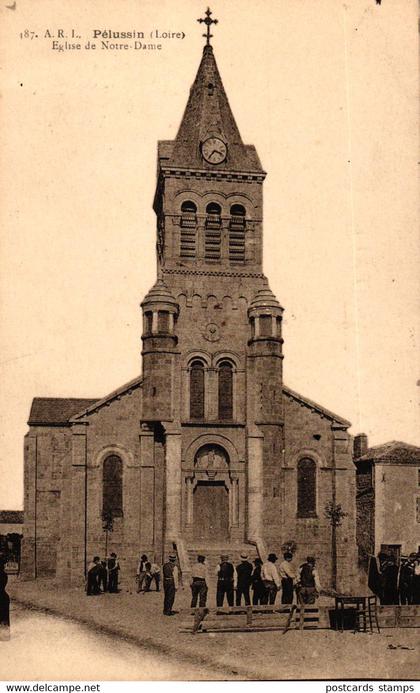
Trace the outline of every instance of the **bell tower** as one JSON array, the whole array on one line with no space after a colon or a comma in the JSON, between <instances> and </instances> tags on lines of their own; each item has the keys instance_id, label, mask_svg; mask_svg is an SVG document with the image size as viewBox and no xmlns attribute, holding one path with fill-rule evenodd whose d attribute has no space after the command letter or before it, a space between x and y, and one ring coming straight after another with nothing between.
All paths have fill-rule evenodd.
<instances>
[{"instance_id":1,"label":"bell tower","mask_svg":"<svg viewBox=\"0 0 420 693\"><path fill-rule=\"evenodd\" d=\"M157 217L157 250L158 282L144 301L143 368L144 389L142 422L165 431L166 526L165 543L181 538L188 543L206 541L240 542L261 536L264 521L263 496L273 497L272 487L278 487L277 471L271 463L274 453L283 449L281 307L270 290L262 269L262 190L265 174L254 146L243 142L225 91L210 42L210 27L216 23L209 9L201 21L206 27L204 51L175 140L158 142L157 181L153 207ZM281 515L274 498L272 512Z\"/></svg>"},{"instance_id":2,"label":"bell tower","mask_svg":"<svg viewBox=\"0 0 420 693\"><path fill-rule=\"evenodd\" d=\"M158 236L157 241L158 266L162 273L199 268L204 272L222 268L226 270L262 272L262 185L265 175L254 146L243 143L226 95L208 36L199 67L176 138L172 141L160 141L158 147L158 177L154 206L157 217Z\"/></svg>"}]
</instances>

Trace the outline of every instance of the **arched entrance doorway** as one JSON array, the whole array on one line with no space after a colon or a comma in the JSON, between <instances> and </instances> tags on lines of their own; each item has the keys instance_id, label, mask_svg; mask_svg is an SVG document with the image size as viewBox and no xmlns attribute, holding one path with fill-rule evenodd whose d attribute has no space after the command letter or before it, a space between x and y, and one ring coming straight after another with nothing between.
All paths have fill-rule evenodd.
<instances>
[{"instance_id":1,"label":"arched entrance doorway","mask_svg":"<svg viewBox=\"0 0 420 693\"><path fill-rule=\"evenodd\" d=\"M194 461L194 474L189 480L190 511L192 516L193 536L195 541L216 542L229 540L229 535L233 512L232 497L232 481L229 471L229 458L227 452L220 446L213 444L206 444L197 451Z\"/></svg>"}]
</instances>

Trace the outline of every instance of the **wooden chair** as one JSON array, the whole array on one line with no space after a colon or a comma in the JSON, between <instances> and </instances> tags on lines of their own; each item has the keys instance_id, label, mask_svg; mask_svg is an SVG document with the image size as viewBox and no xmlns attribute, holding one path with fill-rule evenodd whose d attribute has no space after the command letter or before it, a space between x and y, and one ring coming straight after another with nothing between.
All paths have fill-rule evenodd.
<instances>
[{"instance_id":1,"label":"wooden chair","mask_svg":"<svg viewBox=\"0 0 420 693\"><path fill-rule=\"evenodd\" d=\"M370 632L373 632L374 628L373 627L374 623L379 634L380 633L380 629L378 617L378 600L376 595L372 595L367 597L367 603L368 613Z\"/></svg>"},{"instance_id":2,"label":"wooden chair","mask_svg":"<svg viewBox=\"0 0 420 693\"><path fill-rule=\"evenodd\" d=\"M344 627L346 614L349 615L349 611L354 617L354 632L367 632L368 615L366 605L366 598L362 596L356 596L352 597L346 596L335 597L335 604L337 620L337 626L341 633L344 631Z\"/></svg>"}]
</instances>

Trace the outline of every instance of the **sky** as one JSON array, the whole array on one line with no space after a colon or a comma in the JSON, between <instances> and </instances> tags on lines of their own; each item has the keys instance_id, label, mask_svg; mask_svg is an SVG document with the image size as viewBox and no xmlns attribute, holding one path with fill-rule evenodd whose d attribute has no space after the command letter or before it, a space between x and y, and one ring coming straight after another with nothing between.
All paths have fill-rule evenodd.
<instances>
[{"instance_id":1,"label":"sky","mask_svg":"<svg viewBox=\"0 0 420 693\"><path fill-rule=\"evenodd\" d=\"M335 0L219 0L210 6L219 22L212 32L215 55L224 85L244 142L255 144L267 176L264 186L264 270L274 292L284 308L284 377L287 385L352 422L351 433L366 432L372 445L395 439L419 445L419 301L420 291L417 180L417 6L412 0L354 0L346 3ZM207 7L196 0L145 0L39 1L19 0L16 11L0 8L0 59L3 66L1 107L0 162L5 173L0 184L1 276L0 508L21 508L23 500L23 438L33 396L101 397L140 373L141 300L155 281L155 218L152 206L155 183L157 139L174 139L201 56L204 30L196 21ZM108 50L83 48L95 30L185 32L185 38L162 39L162 50ZM60 29L81 36L82 50L53 50L51 37ZM24 37L25 28L39 38Z\"/></svg>"}]
</instances>

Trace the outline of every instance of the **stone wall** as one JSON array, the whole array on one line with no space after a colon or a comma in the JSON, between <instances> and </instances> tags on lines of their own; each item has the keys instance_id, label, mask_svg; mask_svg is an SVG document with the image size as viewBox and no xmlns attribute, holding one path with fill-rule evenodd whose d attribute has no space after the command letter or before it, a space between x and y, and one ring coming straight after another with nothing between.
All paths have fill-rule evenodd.
<instances>
[{"instance_id":1,"label":"stone wall","mask_svg":"<svg viewBox=\"0 0 420 693\"><path fill-rule=\"evenodd\" d=\"M369 462L365 463L359 462L357 466L356 481L356 488L357 490L356 503L357 516L356 521L356 534L360 566L367 570L368 562L368 555L374 553L375 547L375 539L374 535L375 525L375 499L372 475L372 464Z\"/></svg>"},{"instance_id":2,"label":"stone wall","mask_svg":"<svg viewBox=\"0 0 420 693\"><path fill-rule=\"evenodd\" d=\"M68 463L71 450L71 433L69 428L64 426L34 426L25 437L24 450L24 534L22 550L22 575L27 578L54 575L56 570L58 548L60 539L60 511L63 470Z\"/></svg>"},{"instance_id":3,"label":"stone wall","mask_svg":"<svg viewBox=\"0 0 420 693\"><path fill-rule=\"evenodd\" d=\"M317 559L321 582L326 586L330 586L332 578L332 534L331 527L325 513L326 504L334 500L347 514L337 532L337 560L338 586L342 589L348 589L357 574L357 563L355 525L355 469L352 461L350 437L342 427L335 428L331 420L309 406L299 402L289 396L285 396L285 448L281 464L283 472L282 497L284 512L284 519L281 537L276 547L278 551L281 543L287 540L294 540L298 544L297 561L304 560L307 555L314 555ZM316 518L297 518L297 463L301 457L309 457L317 463L317 503Z\"/></svg>"},{"instance_id":4,"label":"stone wall","mask_svg":"<svg viewBox=\"0 0 420 693\"><path fill-rule=\"evenodd\" d=\"M418 465L390 464L381 464L377 462L375 466L375 497L376 511L375 534L375 551L379 552L382 544L401 545L401 554L405 555L419 550L420 542L420 523L416 513L416 499L420 497L420 488L418 484Z\"/></svg>"}]
</instances>

